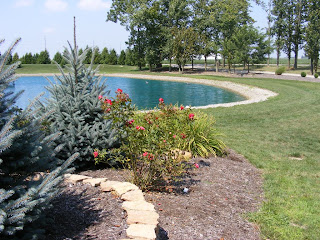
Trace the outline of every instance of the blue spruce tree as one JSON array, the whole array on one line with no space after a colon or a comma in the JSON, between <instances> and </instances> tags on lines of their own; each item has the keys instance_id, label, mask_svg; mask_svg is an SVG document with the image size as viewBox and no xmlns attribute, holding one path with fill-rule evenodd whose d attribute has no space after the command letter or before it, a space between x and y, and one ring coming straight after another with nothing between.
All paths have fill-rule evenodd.
<instances>
[{"instance_id":1,"label":"blue spruce tree","mask_svg":"<svg viewBox=\"0 0 320 240\"><path fill-rule=\"evenodd\" d=\"M53 143L60 135L56 133L47 136L42 129L41 124L46 115L40 116L39 110L32 110L31 105L20 113L14 106L15 101L21 93L15 94L8 89L9 84L16 80L14 71L20 63L18 62L10 65L6 65L7 59L13 48L19 41L18 39L5 53L0 56L0 239L36 239L42 234L42 230L34 226L33 223L42 216L43 210L50 205L50 200L54 197L58 190L57 185L63 180L63 174L70 171L69 166L79 154L76 153L72 156L59 167L55 166L58 161L55 155L63 146L59 145L54 150Z\"/></svg>"},{"instance_id":2,"label":"blue spruce tree","mask_svg":"<svg viewBox=\"0 0 320 240\"><path fill-rule=\"evenodd\" d=\"M52 94L43 107L47 112L52 112L48 119L50 132L61 132L62 136L58 139L57 144L65 143L65 148L59 154L59 158L66 158L79 151L80 156L75 163L75 167L82 167L88 165L88 161L93 162L93 153L95 148L102 149L107 149L113 147L116 142L115 132L112 128L111 120L106 120L99 99L100 95L108 95L109 93L106 89L106 83L101 76L94 76L99 69L93 69L94 53L92 56L91 64L86 68L85 61L88 49L84 50L80 55L76 43L74 49L69 42L69 49L65 48L63 58L67 64L63 70L57 63L57 66L61 74L55 76L55 82L48 80L51 84L46 89Z\"/></svg>"}]
</instances>

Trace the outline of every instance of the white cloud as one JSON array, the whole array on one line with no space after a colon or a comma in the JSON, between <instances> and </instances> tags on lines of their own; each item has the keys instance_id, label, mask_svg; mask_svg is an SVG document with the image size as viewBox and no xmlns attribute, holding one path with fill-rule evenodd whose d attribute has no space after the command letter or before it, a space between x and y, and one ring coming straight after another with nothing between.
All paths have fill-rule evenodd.
<instances>
[{"instance_id":1,"label":"white cloud","mask_svg":"<svg viewBox=\"0 0 320 240\"><path fill-rule=\"evenodd\" d=\"M66 10L68 6L68 3L62 0L46 0L45 5L46 8L50 11L59 11L61 12Z\"/></svg>"},{"instance_id":2,"label":"white cloud","mask_svg":"<svg viewBox=\"0 0 320 240\"><path fill-rule=\"evenodd\" d=\"M17 7L25 7L30 6L34 4L34 0L19 0L15 2L14 6Z\"/></svg>"},{"instance_id":3,"label":"white cloud","mask_svg":"<svg viewBox=\"0 0 320 240\"><path fill-rule=\"evenodd\" d=\"M43 29L43 33L46 34L54 33L55 32L55 28L51 27L47 27Z\"/></svg>"},{"instance_id":4,"label":"white cloud","mask_svg":"<svg viewBox=\"0 0 320 240\"><path fill-rule=\"evenodd\" d=\"M79 0L78 4L77 5L80 9L85 10L94 11L101 10L105 10L111 7L111 4L108 0L108 2L101 0Z\"/></svg>"}]
</instances>

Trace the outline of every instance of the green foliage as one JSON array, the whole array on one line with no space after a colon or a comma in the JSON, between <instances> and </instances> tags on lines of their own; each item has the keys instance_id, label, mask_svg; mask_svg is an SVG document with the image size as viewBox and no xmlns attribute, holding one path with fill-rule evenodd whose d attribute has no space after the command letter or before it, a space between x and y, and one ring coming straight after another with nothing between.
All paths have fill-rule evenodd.
<instances>
[{"instance_id":1,"label":"green foliage","mask_svg":"<svg viewBox=\"0 0 320 240\"><path fill-rule=\"evenodd\" d=\"M110 52L110 53L107 59L107 64L113 65L117 65L118 59L117 53L116 53L115 49L112 49Z\"/></svg>"},{"instance_id":2,"label":"green foliage","mask_svg":"<svg viewBox=\"0 0 320 240\"><path fill-rule=\"evenodd\" d=\"M36 61L35 62L35 63L42 64L50 64L51 62L48 51L46 50L41 52L40 52L39 56L38 56Z\"/></svg>"},{"instance_id":3,"label":"green foliage","mask_svg":"<svg viewBox=\"0 0 320 240\"><path fill-rule=\"evenodd\" d=\"M301 72L301 77L306 77L307 74L305 72Z\"/></svg>"},{"instance_id":4,"label":"green foliage","mask_svg":"<svg viewBox=\"0 0 320 240\"><path fill-rule=\"evenodd\" d=\"M7 58L13 47L20 41L18 39L5 54L0 56L0 146L0 170L1 174L0 189L0 239L37 239L44 232L38 229L42 227L35 221L43 217L43 210L50 206L50 201L59 190L56 186L63 180L63 174L69 171L68 167L77 156L77 154L74 155L58 168L56 168L58 161L54 154L62 147L52 148L52 141L60 135L55 133L46 137L41 128L42 115L36 116L39 111L38 109L31 110L32 105L22 111L18 111L13 105L16 99L22 93L14 94L10 93L7 88L9 84L15 80L14 71L17 67L19 62L6 66Z\"/></svg>"},{"instance_id":5,"label":"green foliage","mask_svg":"<svg viewBox=\"0 0 320 240\"><path fill-rule=\"evenodd\" d=\"M318 73L315 73L314 76L314 78L318 78L319 77Z\"/></svg>"},{"instance_id":6,"label":"green foliage","mask_svg":"<svg viewBox=\"0 0 320 240\"><path fill-rule=\"evenodd\" d=\"M50 123L49 132L61 131L61 137L56 141L56 145L65 144L65 148L60 151L58 156L62 159L66 159L76 152L80 152L80 156L74 164L77 167L86 166L91 159L93 149L98 148L111 148L116 141L115 137L115 133L111 128L111 121L105 119L98 96L102 95L106 95L106 80L95 76L97 69L94 70L92 64L87 68L84 63L88 55L87 53L90 49L85 50L82 55L79 56L77 47L73 49L70 45L70 50L65 49L64 54L64 58L67 63L65 68L68 73L66 74L58 64L57 66L61 74L60 76L55 76L56 83L51 82L48 78L50 85L47 89L51 93L51 97L47 100L47 104L42 106L43 110L51 113L46 120Z\"/></svg>"},{"instance_id":7,"label":"green foliage","mask_svg":"<svg viewBox=\"0 0 320 240\"><path fill-rule=\"evenodd\" d=\"M122 50L120 54L118 64L121 65L125 65L126 63L126 54L124 50Z\"/></svg>"},{"instance_id":8,"label":"green foliage","mask_svg":"<svg viewBox=\"0 0 320 240\"><path fill-rule=\"evenodd\" d=\"M60 64L61 64L63 59L61 53L59 52L57 52L54 56L53 60L57 63Z\"/></svg>"},{"instance_id":9,"label":"green foliage","mask_svg":"<svg viewBox=\"0 0 320 240\"><path fill-rule=\"evenodd\" d=\"M121 92L117 94L116 100L103 99L103 108L108 114L107 116L112 119L116 119L116 123L121 122L116 127L121 134L122 143L120 149L114 149L114 155L118 155L118 161L129 166L132 171L133 177L133 182L145 190L150 188L159 189L172 182L179 176L184 173L187 166L187 155L184 155L185 151L189 151L195 156L200 156L207 157L211 155L221 154L224 149L224 145L219 139L217 132L212 126L214 122L204 114L195 115L190 108L185 108L182 106L165 105L162 98L159 99L159 108L154 111L135 113L134 115L130 104L126 104L130 101L127 95ZM106 161L106 150L95 149L94 155L96 162Z\"/></svg>"},{"instance_id":10,"label":"green foliage","mask_svg":"<svg viewBox=\"0 0 320 240\"><path fill-rule=\"evenodd\" d=\"M277 68L275 72L276 75L283 75L281 74L285 72L285 67L284 66L280 66L282 67Z\"/></svg>"}]
</instances>

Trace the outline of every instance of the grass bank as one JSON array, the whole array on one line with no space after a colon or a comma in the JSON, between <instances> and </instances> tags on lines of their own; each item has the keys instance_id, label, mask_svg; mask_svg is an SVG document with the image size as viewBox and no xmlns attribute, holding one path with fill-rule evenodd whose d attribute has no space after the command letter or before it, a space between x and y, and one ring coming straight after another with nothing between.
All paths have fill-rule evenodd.
<instances>
[{"instance_id":1,"label":"grass bank","mask_svg":"<svg viewBox=\"0 0 320 240\"><path fill-rule=\"evenodd\" d=\"M250 218L260 226L264 238L273 239L320 239L320 139L318 123L320 116L320 84L316 83L299 82L269 79L227 79L235 82L247 84L268 89L279 93L279 95L265 102L247 105L236 106L231 108L222 108L203 110L216 118L218 128L225 134L225 141L228 146L245 156L252 163L263 171L265 196L265 201L259 212L251 215ZM204 78L217 79L210 76Z\"/></svg>"}]
</instances>

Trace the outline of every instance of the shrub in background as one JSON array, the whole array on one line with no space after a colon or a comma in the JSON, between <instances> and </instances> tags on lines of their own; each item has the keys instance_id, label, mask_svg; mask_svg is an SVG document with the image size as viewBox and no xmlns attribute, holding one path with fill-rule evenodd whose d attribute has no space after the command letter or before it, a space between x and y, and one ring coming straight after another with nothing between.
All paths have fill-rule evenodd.
<instances>
[{"instance_id":1,"label":"shrub in background","mask_svg":"<svg viewBox=\"0 0 320 240\"><path fill-rule=\"evenodd\" d=\"M314 76L316 78L320 77L319 76L318 73L315 73Z\"/></svg>"},{"instance_id":2,"label":"shrub in background","mask_svg":"<svg viewBox=\"0 0 320 240\"><path fill-rule=\"evenodd\" d=\"M64 70L57 64L61 76L55 76L56 83L49 81L51 86L46 89L51 93L51 97L47 100L47 104L42 106L43 110L47 112L51 112L50 116L46 119L46 124L50 133L58 131L61 132L61 136L56 143L57 145L65 143L65 148L59 154L59 158L66 159L76 152L80 152L80 156L74 164L75 167L82 167L88 165L88 161L92 161L92 153L95 148L109 148L115 144L116 140L116 136L111 127L111 120L106 119L99 100L98 96L107 94L105 81L100 77L95 76L98 69L93 69L93 64L94 54L93 54L91 64L87 68L84 63L88 50L85 50L80 56L76 45L73 49L69 43L70 51L65 49L63 57L67 64L64 69L69 73L64 73Z\"/></svg>"},{"instance_id":3,"label":"shrub in background","mask_svg":"<svg viewBox=\"0 0 320 240\"><path fill-rule=\"evenodd\" d=\"M282 75L285 71L285 67L284 66L280 66L282 67L277 68L275 72L276 75Z\"/></svg>"},{"instance_id":4,"label":"shrub in background","mask_svg":"<svg viewBox=\"0 0 320 240\"><path fill-rule=\"evenodd\" d=\"M35 116L37 110L31 111L31 106L21 112L17 112L17 110L14 106L15 101L21 93L14 94L8 90L9 84L15 80L14 71L20 62L5 66L8 55L19 41L18 39L7 52L0 56L0 174L1 178L0 185L0 239L37 239L43 232L35 222L44 216L42 214L44 209L50 206L50 201L58 190L57 185L61 182L63 174L69 171L68 167L77 155L75 154L61 166L52 168L58 160L55 157L55 152L59 150L60 146L53 150L51 141L57 138L60 134L53 134L47 137L41 129L41 123L42 119Z\"/></svg>"},{"instance_id":5,"label":"shrub in background","mask_svg":"<svg viewBox=\"0 0 320 240\"><path fill-rule=\"evenodd\" d=\"M307 74L305 72L301 72L301 77L306 77Z\"/></svg>"},{"instance_id":6,"label":"shrub in background","mask_svg":"<svg viewBox=\"0 0 320 240\"><path fill-rule=\"evenodd\" d=\"M152 188L158 189L169 184L184 173L188 165L188 159L184 156L184 151L189 151L196 156L202 156L206 157L212 154L222 153L225 145L218 139L218 135L216 131L213 127L213 122L204 114L199 113L195 114L189 109L182 106L166 105L161 97L159 100L159 108L154 111L142 112L138 112L134 114L133 118L127 117L121 122L125 132L121 147L115 150L118 157L119 161L128 165L132 171L134 183L144 190ZM96 149L94 155L96 162L105 161L105 150ZM109 113L112 113L115 100L104 99L105 107Z\"/></svg>"}]
</instances>

